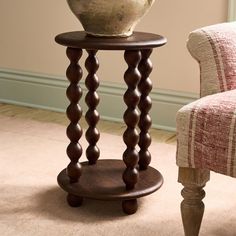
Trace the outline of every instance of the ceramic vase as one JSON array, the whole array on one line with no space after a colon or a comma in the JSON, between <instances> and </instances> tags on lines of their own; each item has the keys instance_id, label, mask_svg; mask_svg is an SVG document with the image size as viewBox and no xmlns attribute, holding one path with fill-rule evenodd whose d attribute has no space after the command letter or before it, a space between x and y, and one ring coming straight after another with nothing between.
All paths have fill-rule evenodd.
<instances>
[{"instance_id":1,"label":"ceramic vase","mask_svg":"<svg viewBox=\"0 0 236 236\"><path fill-rule=\"evenodd\" d=\"M146 14L153 4L155 0L67 0L69 6L72 11L79 20L87 34L100 37L127 37L131 35L135 27L142 17Z\"/></svg>"}]
</instances>

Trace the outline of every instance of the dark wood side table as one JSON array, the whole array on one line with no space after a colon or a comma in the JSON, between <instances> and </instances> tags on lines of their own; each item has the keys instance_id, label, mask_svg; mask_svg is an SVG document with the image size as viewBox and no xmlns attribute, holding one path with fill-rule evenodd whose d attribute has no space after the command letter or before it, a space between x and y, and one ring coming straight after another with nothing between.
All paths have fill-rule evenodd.
<instances>
[{"instance_id":1,"label":"dark wood side table","mask_svg":"<svg viewBox=\"0 0 236 236\"><path fill-rule=\"evenodd\" d=\"M57 43L67 47L67 56L70 60L70 64L66 72L67 77L70 82L67 92L67 96L70 101L70 104L67 109L67 115L70 121L67 131L67 135L70 140L70 144L67 148L67 154L70 159L69 165L58 176L58 182L61 188L68 193L67 200L70 206L75 207L80 206L84 198L88 198L102 200L122 200L123 211L128 214L134 214L138 208L136 199L152 193L160 188L163 182L162 175L155 169L149 166L151 159L151 155L148 149L151 143L151 138L149 133L149 129L151 125L151 120L149 113L152 104L149 95L152 88L152 83L149 77L152 69L152 65L149 56L151 55L153 48L163 46L167 40L163 37L155 34L136 32L131 36L127 38L100 38L88 36L82 31L59 34L55 39ZM99 81L96 72L99 66L98 60L96 54L98 50L125 50L124 57L128 67L124 75L124 79L127 86L127 90L124 95L124 101L128 108L124 113L124 118L127 128L123 135L123 139L127 147L123 154L123 160L98 160L100 153L99 149L96 145L99 139L100 134L96 126L99 120L99 114L96 108L99 102L99 97L96 91L99 85ZM82 55L83 49L87 50L88 56L85 63L88 74L85 81L86 86L88 90L85 99L88 109L85 116L87 122L89 126L85 134L88 144L86 151L88 162L78 163L82 153L82 148L79 142L83 132L79 124L79 121L82 115L82 110L78 103L82 95L82 90L79 83L82 77L82 70L78 63ZM136 150L136 146L139 146L139 151Z\"/></svg>"}]
</instances>

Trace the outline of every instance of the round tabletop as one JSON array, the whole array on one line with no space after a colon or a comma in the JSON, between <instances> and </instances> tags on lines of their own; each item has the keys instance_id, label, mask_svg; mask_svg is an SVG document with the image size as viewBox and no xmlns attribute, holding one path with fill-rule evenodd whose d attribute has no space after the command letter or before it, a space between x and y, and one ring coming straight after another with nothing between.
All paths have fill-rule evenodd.
<instances>
[{"instance_id":1,"label":"round tabletop","mask_svg":"<svg viewBox=\"0 0 236 236\"><path fill-rule=\"evenodd\" d=\"M137 50L143 49L159 47L163 45L167 42L166 38L162 36L156 34L140 32L134 32L131 36L127 37L96 37L87 35L85 31L77 31L73 32L69 32L60 34L55 37L55 41L59 44L69 47L85 49L106 50L132 50L139 49Z\"/></svg>"}]
</instances>

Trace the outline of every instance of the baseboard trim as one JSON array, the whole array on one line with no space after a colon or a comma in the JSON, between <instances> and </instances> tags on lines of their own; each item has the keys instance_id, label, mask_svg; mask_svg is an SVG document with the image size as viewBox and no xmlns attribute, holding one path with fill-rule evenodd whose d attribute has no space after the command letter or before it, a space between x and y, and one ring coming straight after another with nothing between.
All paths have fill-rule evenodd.
<instances>
[{"instance_id":1,"label":"baseboard trim","mask_svg":"<svg viewBox=\"0 0 236 236\"><path fill-rule=\"evenodd\" d=\"M235 0L228 0L228 21L235 21L236 19L236 4Z\"/></svg>"},{"instance_id":2,"label":"baseboard trim","mask_svg":"<svg viewBox=\"0 0 236 236\"><path fill-rule=\"evenodd\" d=\"M64 77L60 76L55 76L33 73L24 71L0 68L0 102L44 109L61 112L65 112L68 102L65 93L68 83ZM153 105L151 113L153 121L153 127L156 128L171 131L175 131L175 114L182 106L191 102L199 97L195 94L159 89L154 89L151 94ZM124 84L101 82L100 86L98 90L101 101L98 107L98 109L102 119L119 122L123 122L123 112L126 108L122 98L126 87ZM84 111L86 111L86 104L84 103L82 97L81 101L81 105ZM84 81L82 81L81 86L85 95L86 91Z\"/></svg>"}]
</instances>

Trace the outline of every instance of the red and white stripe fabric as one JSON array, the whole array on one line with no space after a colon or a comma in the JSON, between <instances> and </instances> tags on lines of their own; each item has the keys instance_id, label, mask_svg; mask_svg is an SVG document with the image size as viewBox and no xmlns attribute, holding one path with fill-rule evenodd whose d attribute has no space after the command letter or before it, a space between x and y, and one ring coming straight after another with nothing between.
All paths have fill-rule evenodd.
<instances>
[{"instance_id":1,"label":"red and white stripe fabric","mask_svg":"<svg viewBox=\"0 0 236 236\"><path fill-rule=\"evenodd\" d=\"M187 43L187 47L192 56L199 62L200 70L201 93L201 97L207 95L230 90L236 89L236 22L231 23L224 23L210 26L199 29L194 31L190 33L189 38Z\"/></svg>"},{"instance_id":2,"label":"red and white stripe fabric","mask_svg":"<svg viewBox=\"0 0 236 236\"><path fill-rule=\"evenodd\" d=\"M177 133L178 131L177 140L177 165L183 167L199 168L212 170L219 173L236 177L236 90L232 90L204 97L180 109L177 115Z\"/></svg>"},{"instance_id":3,"label":"red and white stripe fabric","mask_svg":"<svg viewBox=\"0 0 236 236\"><path fill-rule=\"evenodd\" d=\"M201 89L201 94L202 98L192 103L185 106L177 112L177 165L181 167L186 167L208 169L223 174L236 177L236 22L234 23L225 23L202 28L191 33L188 41L187 46L191 54L199 63L200 67Z\"/></svg>"}]
</instances>

